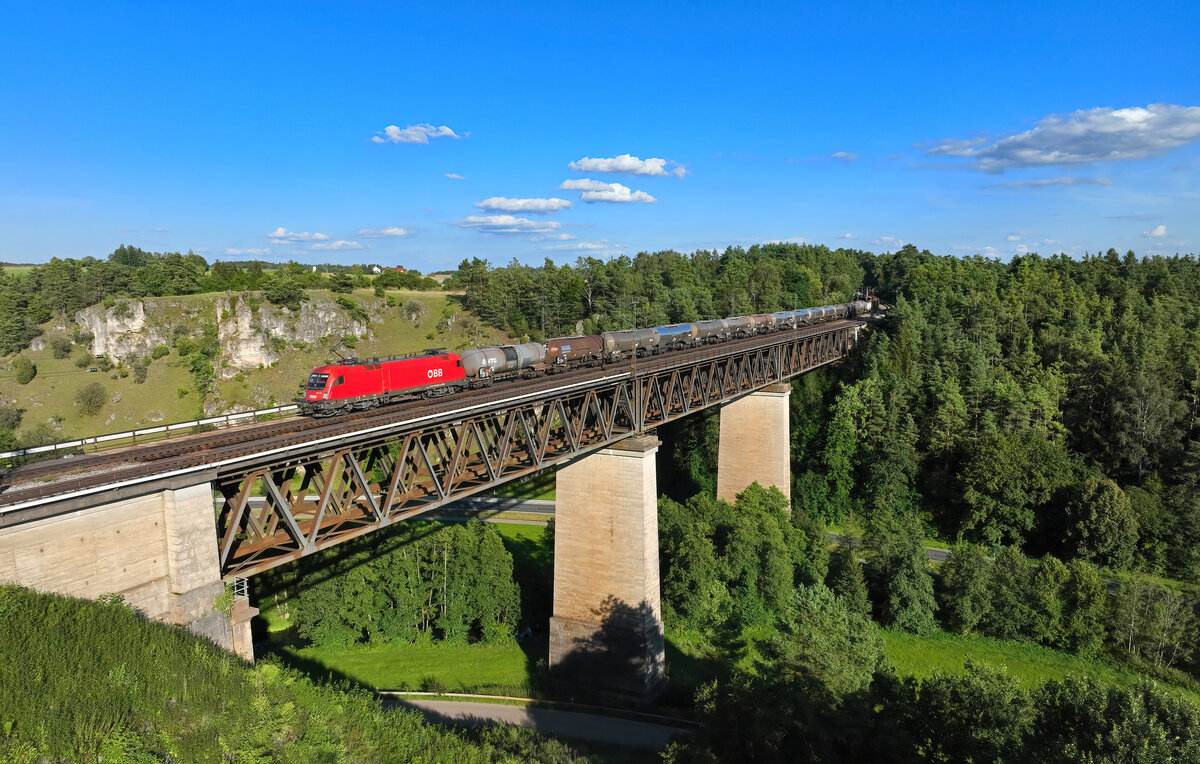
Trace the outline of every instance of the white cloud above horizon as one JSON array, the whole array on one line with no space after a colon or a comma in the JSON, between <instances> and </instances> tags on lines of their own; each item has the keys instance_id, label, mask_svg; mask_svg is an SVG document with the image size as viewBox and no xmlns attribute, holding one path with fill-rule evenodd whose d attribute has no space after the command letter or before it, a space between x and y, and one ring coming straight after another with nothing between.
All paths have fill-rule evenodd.
<instances>
[{"instance_id":1,"label":"white cloud above horizon","mask_svg":"<svg viewBox=\"0 0 1200 764\"><path fill-rule=\"evenodd\" d=\"M547 250L562 251L587 251L591 252L604 251L611 251L624 245L612 245L608 239L602 239L597 241L582 241L571 243L567 243L544 246L543 249Z\"/></svg>"},{"instance_id":2,"label":"white cloud above horizon","mask_svg":"<svg viewBox=\"0 0 1200 764\"><path fill-rule=\"evenodd\" d=\"M897 249L903 247L906 243L904 240L890 236L882 236L875 240L874 244Z\"/></svg>"},{"instance_id":3,"label":"white cloud above horizon","mask_svg":"<svg viewBox=\"0 0 1200 764\"><path fill-rule=\"evenodd\" d=\"M324 241L330 238L327 234L319 233L299 232L301 233L292 232L281 226L274 231L265 235L266 237L270 238L273 244L300 243L314 241Z\"/></svg>"},{"instance_id":4,"label":"white cloud above horizon","mask_svg":"<svg viewBox=\"0 0 1200 764\"><path fill-rule=\"evenodd\" d=\"M569 169L579 172L592 172L611 173L661 177L668 176L683 178L687 173L686 167L674 161L660 158L648 158L644 160L629 154L624 154L619 156L607 158L595 158L587 156L568 164ZM668 164L674 165L672 170L665 169Z\"/></svg>"},{"instance_id":5,"label":"white cloud above horizon","mask_svg":"<svg viewBox=\"0 0 1200 764\"><path fill-rule=\"evenodd\" d=\"M338 240L336 241L318 242L311 245L310 250L327 251L356 250L364 249L363 245L354 241Z\"/></svg>"},{"instance_id":6,"label":"white cloud above horizon","mask_svg":"<svg viewBox=\"0 0 1200 764\"><path fill-rule=\"evenodd\" d=\"M1051 114L1038 121L1033 129L1011 134L994 136L985 134L965 139L949 138L918 145L927 155L971 159L966 166L990 173L1001 173L1012 168L1070 165L1145 158L1200 140L1200 107L1159 103L1146 106L1116 109L1105 107L1078 110L1067 115Z\"/></svg>"},{"instance_id":7,"label":"white cloud above horizon","mask_svg":"<svg viewBox=\"0 0 1200 764\"><path fill-rule=\"evenodd\" d=\"M390 226L379 229L360 228L357 233L360 236L370 238L397 237L409 236L412 232L402 227L394 226Z\"/></svg>"},{"instance_id":8,"label":"white cloud above horizon","mask_svg":"<svg viewBox=\"0 0 1200 764\"><path fill-rule=\"evenodd\" d=\"M400 128L396 125L389 125L380 133L372 137L372 141L377 144L390 143L409 143L428 144L431 138L450 137L455 139L462 137L446 125L437 126L427 123L421 123Z\"/></svg>"},{"instance_id":9,"label":"white cloud above horizon","mask_svg":"<svg viewBox=\"0 0 1200 764\"><path fill-rule=\"evenodd\" d=\"M851 152L839 151L832 154L831 158L843 161L847 163L851 163L855 161L859 158L859 155Z\"/></svg>"},{"instance_id":10,"label":"white cloud above horizon","mask_svg":"<svg viewBox=\"0 0 1200 764\"><path fill-rule=\"evenodd\" d=\"M1150 238L1165 238L1168 234L1166 225L1159 225L1147 231L1143 232L1143 236Z\"/></svg>"},{"instance_id":11,"label":"white cloud above horizon","mask_svg":"<svg viewBox=\"0 0 1200 764\"><path fill-rule=\"evenodd\" d=\"M567 200L555 197L551 198L521 198L491 197L473 205L483 210L505 212L520 212L536 214L547 214L572 207L572 203Z\"/></svg>"},{"instance_id":12,"label":"white cloud above horizon","mask_svg":"<svg viewBox=\"0 0 1200 764\"><path fill-rule=\"evenodd\" d=\"M270 253L270 248L250 248L246 249L234 248L225 248L225 255L262 255Z\"/></svg>"},{"instance_id":13,"label":"white cloud above horizon","mask_svg":"<svg viewBox=\"0 0 1200 764\"><path fill-rule=\"evenodd\" d=\"M658 200L644 191L633 191L628 187L618 183L606 183L590 179L569 180L562 181L558 189L563 190L575 190L581 192L581 200L590 203L596 202L617 203L654 203Z\"/></svg>"},{"instance_id":14,"label":"white cloud above horizon","mask_svg":"<svg viewBox=\"0 0 1200 764\"><path fill-rule=\"evenodd\" d=\"M467 180L466 176L451 172L452 173L445 173L443 177L454 180Z\"/></svg>"},{"instance_id":15,"label":"white cloud above horizon","mask_svg":"<svg viewBox=\"0 0 1200 764\"><path fill-rule=\"evenodd\" d=\"M469 216L462 220L450 222L454 226L476 230L482 233L497 235L522 235L552 233L561 227L561 223L553 221L536 221L511 215L489 215L487 216Z\"/></svg>"}]
</instances>

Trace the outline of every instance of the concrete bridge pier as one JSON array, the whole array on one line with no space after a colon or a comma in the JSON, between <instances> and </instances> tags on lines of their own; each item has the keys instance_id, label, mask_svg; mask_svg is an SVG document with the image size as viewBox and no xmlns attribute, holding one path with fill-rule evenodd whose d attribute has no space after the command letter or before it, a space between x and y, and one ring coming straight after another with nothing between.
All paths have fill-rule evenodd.
<instances>
[{"instance_id":1,"label":"concrete bridge pier","mask_svg":"<svg viewBox=\"0 0 1200 764\"><path fill-rule=\"evenodd\" d=\"M112 500L107 503L69 511L35 522L0 528L0 582L20 584L41 591L91 599L115 593L150 619L181 625L246 658L253 659L249 620L256 612L242 596L227 602L225 582L221 578L215 528L215 510L211 486L206 482Z\"/></svg>"},{"instance_id":2,"label":"concrete bridge pier","mask_svg":"<svg viewBox=\"0 0 1200 764\"><path fill-rule=\"evenodd\" d=\"M718 460L717 497L733 503L738 495L754 482L764 486L775 486L790 500L791 475L790 456L790 418L789 401L791 386L787 383L779 383L749 394L721 407Z\"/></svg>"},{"instance_id":3,"label":"concrete bridge pier","mask_svg":"<svg viewBox=\"0 0 1200 764\"><path fill-rule=\"evenodd\" d=\"M600 692L645 698L652 696L666 684L664 642L660 600L655 457L660 441L654 436L639 435L627 439L571 463L557 471L553 616L550 623L550 669L564 683Z\"/></svg>"}]
</instances>

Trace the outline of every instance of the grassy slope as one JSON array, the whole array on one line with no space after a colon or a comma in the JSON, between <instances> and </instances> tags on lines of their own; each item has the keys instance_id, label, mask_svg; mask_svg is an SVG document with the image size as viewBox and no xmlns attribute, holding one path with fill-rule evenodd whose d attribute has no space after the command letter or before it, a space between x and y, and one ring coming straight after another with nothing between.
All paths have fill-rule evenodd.
<instances>
[{"instance_id":1,"label":"grassy slope","mask_svg":"<svg viewBox=\"0 0 1200 764\"><path fill-rule=\"evenodd\" d=\"M103 605L0 586L0 719L0 761L98 761L188 761L465 761L576 760L569 748L521 729L457 734L424 724L416 713L383 710L374 698L313 683L270 662L251 667L182 629L142 620L132 609L121 605Z\"/></svg>"},{"instance_id":2,"label":"grassy slope","mask_svg":"<svg viewBox=\"0 0 1200 764\"><path fill-rule=\"evenodd\" d=\"M26 386L16 385L12 371L0 371L0 398L25 409L21 431L54 418L61 418L60 440L154 426L148 415L156 411L167 422L181 422L203 416L202 401L193 388L190 372L174 353L152 363L145 385L134 384L131 376L124 379L114 378L116 370L110 373L89 373L74 366L77 347L69 359L55 360L48 349L22 353L37 364L38 376ZM370 324L374 339L361 341L355 352L364 357L412 353L434 346L456 349L471 341L461 319L449 331L439 332L436 327L444 316L457 312L466 316L447 293L392 291L399 304L384 321ZM244 371L244 379L227 379L218 381L218 397L224 404L260 407L290 402L310 368L334 359L325 347L296 348L291 345L278 363L269 368ZM201 318L215 319L216 294L160 298L173 306L167 312L198 326ZM95 380L106 388L107 401L103 410L95 417L82 417L73 402L78 389ZM415 324L400 316L400 308L411 298L425 305L424 317ZM481 340L488 343L502 341L504 334L485 328ZM361 303L377 299L369 290L360 290L354 295ZM117 392L122 396L120 402L111 402Z\"/></svg>"}]
</instances>

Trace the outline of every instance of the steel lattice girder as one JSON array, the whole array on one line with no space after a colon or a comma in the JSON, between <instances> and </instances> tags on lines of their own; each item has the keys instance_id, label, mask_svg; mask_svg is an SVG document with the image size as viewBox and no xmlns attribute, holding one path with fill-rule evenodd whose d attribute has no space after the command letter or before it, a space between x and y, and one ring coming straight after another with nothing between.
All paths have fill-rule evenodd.
<instances>
[{"instance_id":1,"label":"steel lattice girder","mask_svg":"<svg viewBox=\"0 0 1200 764\"><path fill-rule=\"evenodd\" d=\"M423 425L331 451L304 454L252 471L220 477L218 486L225 499L219 516L220 558L223 575L247 576L559 463L710 406L721 403L844 357L854 345L859 325L847 325L809 336L780 335L778 341L742 352L720 353L719 346L711 358L670 367L669 359L652 361L620 381L598 380L594 387L559 393L499 411Z\"/></svg>"}]
</instances>

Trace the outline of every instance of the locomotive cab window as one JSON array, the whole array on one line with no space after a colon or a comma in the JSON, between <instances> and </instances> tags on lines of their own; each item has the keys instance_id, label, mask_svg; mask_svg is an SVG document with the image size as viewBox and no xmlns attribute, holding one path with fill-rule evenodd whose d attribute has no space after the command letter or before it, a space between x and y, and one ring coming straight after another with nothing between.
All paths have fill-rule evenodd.
<instances>
[{"instance_id":1,"label":"locomotive cab window","mask_svg":"<svg viewBox=\"0 0 1200 764\"><path fill-rule=\"evenodd\" d=\"M310 375L307 386L307 390L323 390L328 379L329 375L327 374L322 374L314 373Z\"/></svg>"},{"instance_id":2,"label":"locomotive cab window","mask_svg":"<svg viewBox=\"0 0 1200 764\"><path fill-rule=\"evenodd\" d=\"M345 381L344 376L338 376L333 383L332 387L336 387L342 385Z\"/></svg>"}]
</instances>

